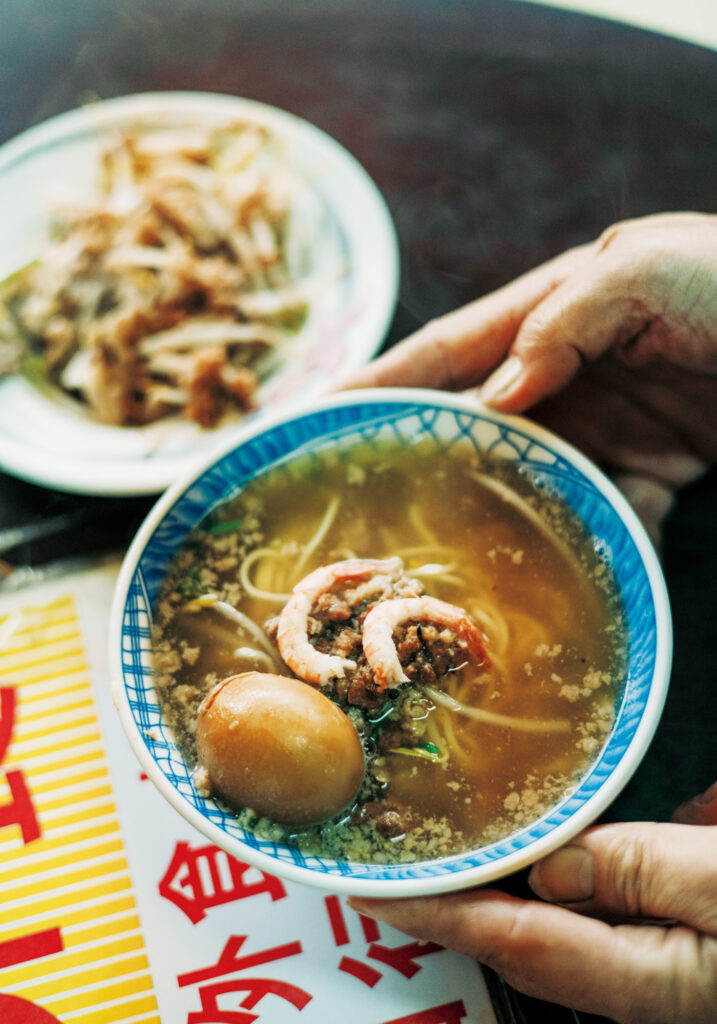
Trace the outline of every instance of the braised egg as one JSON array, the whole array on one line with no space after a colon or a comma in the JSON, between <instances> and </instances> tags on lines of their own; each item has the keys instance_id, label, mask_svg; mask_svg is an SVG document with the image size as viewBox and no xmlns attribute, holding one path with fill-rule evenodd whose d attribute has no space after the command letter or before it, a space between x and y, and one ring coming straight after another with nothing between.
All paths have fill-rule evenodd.
<instances>
[{"instance_id":1,"label":"braised egg","mask_svg":"<svg viewBox=\"0 0 717 1024\"><path fill-rule=\"evenodd\" d=\"M199 708L196 734L199 763L207 772L211 789L235 809L247 808L277 823L295 826L308 826L327 820L349 806L360 789L364 775L364 753L356 728L343 711L319 691L297 679L256 672L249 672L223 680L208 694Z\"/></svg>"}]
</instances>

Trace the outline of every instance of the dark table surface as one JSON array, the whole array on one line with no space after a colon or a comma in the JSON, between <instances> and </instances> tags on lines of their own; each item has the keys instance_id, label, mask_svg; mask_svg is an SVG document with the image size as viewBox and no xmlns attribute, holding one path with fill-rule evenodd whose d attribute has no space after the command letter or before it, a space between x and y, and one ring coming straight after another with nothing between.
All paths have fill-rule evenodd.
<instances>
[{"instance_id":1,"label":"dark table surface","mask_svg":"<svg viewBox=\"0 0 717 1024\"><path fill-rule=\"evenodd\" d=\"M717 213L717 53L700 47L595 18L504 0L296 0L277 3L266 0L77 0L71 5L49 0L3 0L0 9L0 141L85 100L159 89L208 90L255 98L298 113L333 135L361 161L385 195L397 228L402 265L399 305L385 345L390 345L418 325L496 287L569 246L592 239L614 220L681 208ZM611 819L665 819L675 805L717 779L717 648L714 610L717 605L717 476L714 472L682 493L664 531L663 562L674 613L675 651L672 684L661 726L641 767L606 815ZM60 557L123 550L152 500L87 498L48 490L0 474L0 532L58 516L62 531L0 552L9 567L39 565Z\"/></svg>"}]
</instances>

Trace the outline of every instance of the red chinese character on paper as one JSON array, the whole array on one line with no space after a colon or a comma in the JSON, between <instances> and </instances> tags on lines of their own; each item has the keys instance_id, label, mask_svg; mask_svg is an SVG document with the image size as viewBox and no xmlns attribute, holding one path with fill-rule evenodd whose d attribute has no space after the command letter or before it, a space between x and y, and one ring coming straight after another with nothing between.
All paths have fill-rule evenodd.
<instances>
[{"instance_id":1,"label":"red chinese character on paper","mask_svg":"<svg viewBox=\"0 0 717 1024\"><path fill-rule=\"evenodd\" d=\"M41 836L41 830L24 776L20 769L8 769L5 773L5 778L11 793L11 801L0 806L0 829L16 824L20 826L23 842L26 845ZM4 761L11 739L15 716L15 688L3 686L0 690L0 764Z\"/></svg>"},{"instance_id":2,"label":"red chinese character on paper","mask_svg":"<svg viewBox=\"0 0 717 1024\"><path fill-rule=\"evenodd\" d=\"M466 1010L462 999L401 1017L384 1022L384 1024L460 1024L466 1015Z\"/></svg>"},{"instance_id":3,"label":"red chinese character on paper","mask_svg":"<svg viewBox=\"0 0 717 1024\"><path fill-rule=\"evenodd\" d=\"M43 1008L23 998L5 993L0 993L0 1020L9 1024L60 1024L59 1019Z\"/></svg>"},{"instance_id":4,"label":"red chinese character on paper","mask_svg":"<svg viewBox=\"0 0 717 1024\"><path fill-rule=\"evenodd\" d=\"M12 798L10 802L0 806L0 829L16 824L20 825L24 846L41 836L41 831L22 771L18 769L9 769L4 773ZM0 942L0 969L39 958L62 951L64 944L59 928L53 927ZM10 687L0 687L0 765L4 760L11 740L15 717L15 689ZM26 1004L32 1008L33 1004Z\"/></svg>"},{"instance_id":5,"label":"red chinese character on paper","mask_svg":"<svg viewBox=\"0 0 717 1024\"><path fill-rule=\"evenodd\" d=\"M369 944L365 956L390 967L409 979L421 970L421 964L415 963L417 959L442 950L442 946L430 942L422 943L415 941L392 947L381 944L379 927L376 921L363 915L358 915L364 939ZM339 898L335 895L325 897L325 904L336 947L348 944L350 940L347 924ZM338 965L340 970L351 975L361 981L372 989L382 977L382 973L373 966L353 957L343 956Z\"/></svg>"},{"instance_id":6,"label":"red chinese character on paper","mask_svg":"<svg viewBox=\"0 0 717 1024\"><path fill-rule=\"evenodd\" d=\"M29 961L63 951L64 946L59 927L51 927L40 931L0 941L0 970L10 966Z\"/></svg>"},{"instance_id":7,"label":"red chinese character on paper","mask_svg":"<svg viewBox=\"0 0 717 1024\"><path fill-rule=\"evenodd\" d=\"M14 725L15 705L15 689L11 687L2 687L0 690L0 764L4 761L10 742Z\"/></svg>"},{"instance_id":8,"label":"red chinese character on paper","mask_svg":"<svg viewBox=\"0 0 717 1024\"><path fill-rule=\"evenodd\" d=\"M158 886L160 895L172 902L183 911L194 925L205 917L208 908L253 896L262 893L268 893L272 902L284 898L286 891L281 881L231 856L217 846L209 845L193 848L185 841L176 842L173 858ZM252 880L245 877L249 871L259 876Z\"/></svg>"},{"instance_id":9,"label":"red chinese character on paper","mask_svg":"<svg viewBox=\"0 0 717 1024\"><path fill-rule=\"evenodd\" d=\"M270 978L240 976L209 984L203 984L211 979L245 970L299 954L302 950L301 942L295 941L243 956L238 955L248 937L239 935L229 938L216 964L180 975L177 980L180 988L197 983L201 1006L201 1010L189 1012L186 1024L250 1024L260 1016L247 1011L252 1011L265 996L272 995L289 1002L298 1010L302 1010L312 998L311 994L290 983ZM247 993L238 1003L238 1010L221 1008L218 1001L228 993Z\"/></svg>"}]
</instances>

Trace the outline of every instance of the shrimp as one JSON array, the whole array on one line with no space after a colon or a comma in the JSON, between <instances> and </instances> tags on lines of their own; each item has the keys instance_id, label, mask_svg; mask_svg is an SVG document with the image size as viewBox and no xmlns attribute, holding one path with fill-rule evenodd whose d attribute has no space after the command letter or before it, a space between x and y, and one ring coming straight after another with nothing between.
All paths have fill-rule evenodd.
<instances>
[{"instance_id":1,"label":"shrimp","mask_svg":"<svg viewBox=\"0 0 717 1024\"><path fill-rule=\"evenodd\" d=\"M378 604L368 612L363 625L362 645L369 665L373 672L380 692L389 687L394 687L409 681L400 663L391 635L397 626L406 621L428 621L448 627L455 631L472 656L482 664L488 661L482 637L463 609L431 597L423 597L388 600Z\"/></svg>"},{"instance_id":2,"label":"shrimp","mask_svg":"<svg viewBox=\"0 0 717 1024\"><path fill-rule=\"evenodd\" d=\"M324 685L334 678L343 678L347 669L356 669L356 663L349 659L319 652L309 643L307 626L309 613L320 596L339 584L348 583L378 574L397 574L404 565L399 557L384 560L366 559L349 559L318 568L300 581L294 588L288 601L280 614L277 635L277 643L281 656L292 671L306 682L318 686Z\"/></svg>"}]
</instances>

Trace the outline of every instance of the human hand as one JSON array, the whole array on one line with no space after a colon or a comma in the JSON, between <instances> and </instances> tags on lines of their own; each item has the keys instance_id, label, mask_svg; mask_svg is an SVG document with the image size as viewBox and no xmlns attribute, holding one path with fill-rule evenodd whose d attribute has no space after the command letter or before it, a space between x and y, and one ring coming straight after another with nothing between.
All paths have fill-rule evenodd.
<instances>
[{"instance_id":1,"label":"human hand","mask_svg":"<svg viewBox=\"0 0 717 1024\"><path fill-rule=\"evenodd\" d=\"M491 889L406 900L350 899L351 906L360 913L377 918L417 938L433 941L479 960L496 970L515 988L531 996L611 1018L624 1024L711 1024L717 1019L717 827L717 784L703 796L677 810L675 817L686 824L617 824L592 828L533 867L528 883L543 900L522 900Z\"/></svg>"},{"instance_id":2,"label":"human hand","mask_svg":"<svg viewBox=\"0 0 717 1024\"><path fill-rule=\"evenodd\" d=\"M458 390L476 387L483 401L505 412L526 412L565 437L613 474L654 534L671 503L672 490L699 477L717 456L717 216L684 213L658 215L614 225L593 243L571 250L493 293L432 322L345 381L343 387L426 386Z\"/></svg>"}]
</instances>

